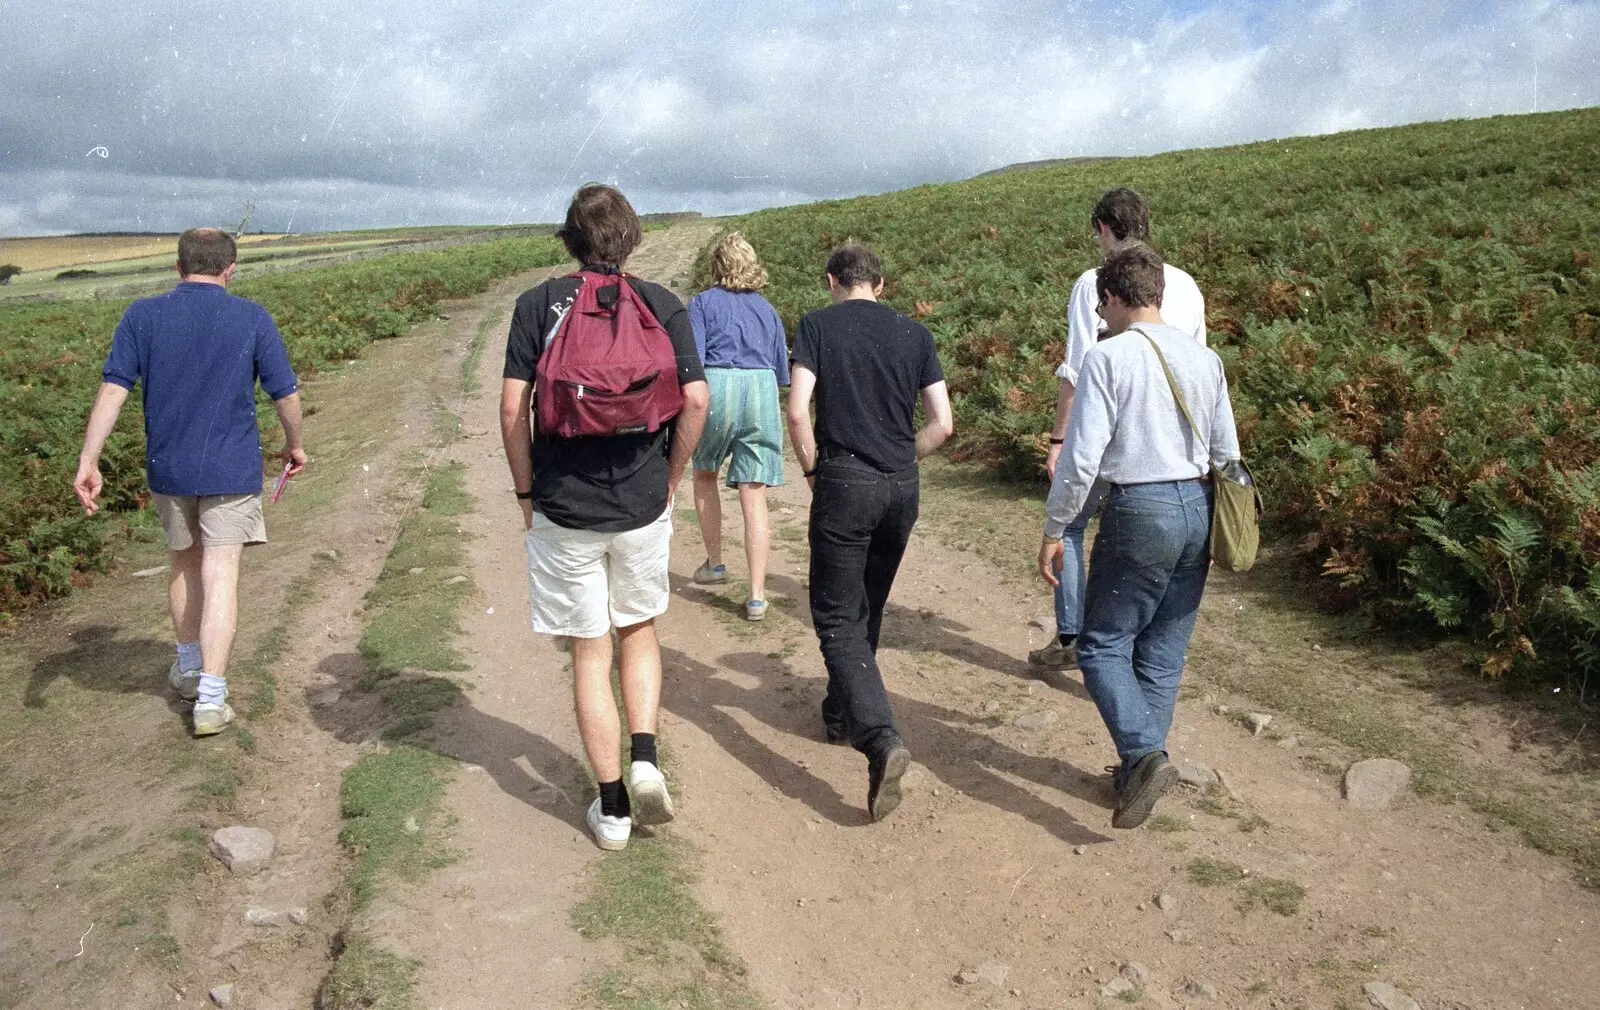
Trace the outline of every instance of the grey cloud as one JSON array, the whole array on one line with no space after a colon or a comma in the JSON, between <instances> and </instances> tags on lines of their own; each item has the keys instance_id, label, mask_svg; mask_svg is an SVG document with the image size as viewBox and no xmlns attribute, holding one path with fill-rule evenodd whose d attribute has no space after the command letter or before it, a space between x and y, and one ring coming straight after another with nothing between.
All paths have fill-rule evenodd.
<instances>
[{"instance_id":1,"label":"grey cloud","mask_svg":"<svg viewBox=\"0 0 1600 1010\"><path fill-rule=\"evenodd\" d=\"M949 0L839 0L827 5L672 3L624 7L356 0L337 7L294 1L227 13L168 2L107 11L72 2L9 11L0 57L0 231L173 229L199 219L224 220L253 198L262 228L551 219L577 183L594 177L621 181L643 210L694 209L717 213L957 178L1014 161L1087 154L1133 154L1310 132L1531 109L1536 61L1541 109L1588 105L1600 100L1596 58L1586 44L1600 28L1600 3L1477 4L1329 1L1318 4L966 3Z\"/></svg>"}]
</instances>

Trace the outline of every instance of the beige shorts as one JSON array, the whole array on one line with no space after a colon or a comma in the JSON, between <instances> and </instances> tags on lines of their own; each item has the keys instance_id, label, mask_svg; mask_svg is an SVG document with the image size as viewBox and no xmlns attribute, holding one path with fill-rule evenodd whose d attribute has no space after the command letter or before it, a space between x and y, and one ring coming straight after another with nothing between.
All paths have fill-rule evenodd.
<instances>
[{"instance_id":1,"label":"beige shorts","mask_svg":"<svg viewBox=\"0 0 1600 1010\"><path fill-rule=\"evenodd\" d=\"M649 620L665 612L669 599L668 560L672 527L669 506L657 520L640 529L618 533L577 530L559 526L536 511L525 539L529 567L532 626L537 633L591 639L605 635L612 627L622 628Z\"/></svg>"},{"instance_id":2,"label":"beige shorts","mask_svg":"<svg viewBox=\"0 0 1600 1010\"><path fill-rule=\"evenodd\" d=\"M170 496L157 493L153 496L168 548L175 551L187 550L198 541L204 547L240 544L247 545L267 543L261 493L236 495L196 496Z\"/></svg>"}]
</instances>

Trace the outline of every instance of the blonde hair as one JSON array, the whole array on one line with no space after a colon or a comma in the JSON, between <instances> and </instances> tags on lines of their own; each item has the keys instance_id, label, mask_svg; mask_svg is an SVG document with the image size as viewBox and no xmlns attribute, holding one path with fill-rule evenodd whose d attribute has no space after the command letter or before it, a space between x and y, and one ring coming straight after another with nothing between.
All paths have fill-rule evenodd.
<instances>
[{"instance_id":1,"label":"blonde hair","mask_svg":"<svg viewBox=\"0 0 1600 1010\"><path fill-rule=\"evenodd\" d=\"M713 284L734 291L757 291L766 285L768 277L766 270L759 262L753 248L740 232L734 232L723 238L713 249L710 256Z\"/></svg>"}]
</instances>

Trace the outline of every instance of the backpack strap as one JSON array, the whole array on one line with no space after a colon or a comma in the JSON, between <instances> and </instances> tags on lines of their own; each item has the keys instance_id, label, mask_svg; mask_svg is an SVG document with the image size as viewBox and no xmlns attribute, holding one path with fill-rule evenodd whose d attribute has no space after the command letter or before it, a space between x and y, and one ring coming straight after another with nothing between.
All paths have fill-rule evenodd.
<instances>
[{"instance_id":1,"label":"backpack strap","mask_svg":"<svg viewBox=\"0 0 1600 1010\"><path fill-rule=\"evenodd\" d=\"M1210 456L1209 445L1197 425L1190 411L1185 398L1176 383L1175 378L1163 353L1157 344L1146 331L1135 327L1129 327L1146 339L1156 354L1170 389L1183 416L1206 452L1209 467Z\"/></svg>"}]
</instances>

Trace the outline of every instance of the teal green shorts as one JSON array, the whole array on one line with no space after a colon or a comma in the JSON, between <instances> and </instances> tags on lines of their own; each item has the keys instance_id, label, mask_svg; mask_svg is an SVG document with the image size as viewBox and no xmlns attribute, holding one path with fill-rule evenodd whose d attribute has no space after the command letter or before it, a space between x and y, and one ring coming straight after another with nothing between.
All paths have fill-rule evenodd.
<instances>
[{"instance_id":1,"label":"teal green shorts","mask_svg":"<svg viewBox=\"0 0 1600 1010\"><path fill-rule=\"evenodd\" d=\"M692 467L698 471L716 471L732 456L725 484L730 487L746 482L778 487L783 484L782 425L776 376L771 369L705 368L710 395L710 407L703 433L692 458Z\"/></svg>"}]
</instances>

